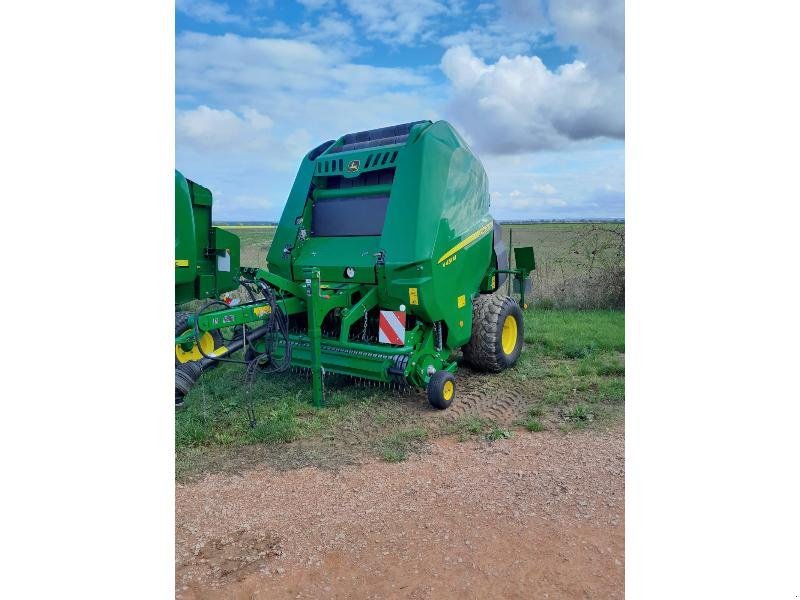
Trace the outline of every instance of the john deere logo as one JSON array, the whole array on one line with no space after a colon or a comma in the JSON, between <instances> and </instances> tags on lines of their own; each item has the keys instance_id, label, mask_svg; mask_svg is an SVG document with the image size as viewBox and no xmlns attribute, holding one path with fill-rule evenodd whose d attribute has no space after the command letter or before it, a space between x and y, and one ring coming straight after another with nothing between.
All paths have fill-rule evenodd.
<instances>
[{"instance_id":1,"label":"john deere logo","mask_svg":"<svg viewBox=\"0 0 800 600\"><path fill-rule=\"evenodd\" d=\"M357 172L360 166L360 161L358 160L354 160L350 161L347 168L349 172Z\"/></svg>"}]
</instances>

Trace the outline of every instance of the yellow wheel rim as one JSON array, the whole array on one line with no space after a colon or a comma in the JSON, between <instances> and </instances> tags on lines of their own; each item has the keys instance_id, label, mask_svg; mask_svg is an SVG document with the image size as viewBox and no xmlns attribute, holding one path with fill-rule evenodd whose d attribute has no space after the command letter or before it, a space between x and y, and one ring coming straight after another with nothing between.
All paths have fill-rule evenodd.
<instances>
[{"instance_id":1,"label":"yellow wheel rim","mask_svg":"<svg viewBox=\"0 0 800 600\"><path fill-rule=\"evenodd\" d=\"M449 402L452 398L454 393L454 386L452 381L446 381L443 387L443 391L442 393L444 400Z\"/></svg>"},{"instance_id":2,"label":"yellow wheel rim","mask_svg":"<svg viewBox=\"0 0 800 600\"><path fill-rule=\"evenodd\" d=\"M501 337L501 342L503 351L506 355L510 355L514 350L517 344L518 329L516 319L510 315L506 317L503 325Z\"/></svg>"},{"instance_id":3,"label":"yellow wheel rim","mask_svg":"<svg viewBox=\"0 0 800 600\"><path fill-rule=\"evenodd\" d=\"M197 344L193 345L191 349L187 351L182 348L178 343L175 347L176 357L179 363L184 363L192 361L197 361L203 358L203 356L198 348ZM207 355L211 354L215 349L215 344L214 339L210 332L204 332L200 339L200 346L203 352Z\"/></svg>"}]
</instances>

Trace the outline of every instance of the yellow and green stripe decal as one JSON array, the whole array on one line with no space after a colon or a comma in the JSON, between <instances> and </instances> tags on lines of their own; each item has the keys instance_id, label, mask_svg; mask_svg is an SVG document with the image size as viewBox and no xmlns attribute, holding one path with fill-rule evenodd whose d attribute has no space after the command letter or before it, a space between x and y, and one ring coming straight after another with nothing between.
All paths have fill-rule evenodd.
<instances>
[{"instance_id":1,"label":"yellow and green stripe decal","mask_svg":"<svg viewBox=\"0 0 800 600\"><path fill-rule=\"evenodd\" d=\"M484 235L492 231L492 222L490 221L465 238L441 256L437 263L440 264L465 247L476 241Z\"/></svg>"}]
</instances>

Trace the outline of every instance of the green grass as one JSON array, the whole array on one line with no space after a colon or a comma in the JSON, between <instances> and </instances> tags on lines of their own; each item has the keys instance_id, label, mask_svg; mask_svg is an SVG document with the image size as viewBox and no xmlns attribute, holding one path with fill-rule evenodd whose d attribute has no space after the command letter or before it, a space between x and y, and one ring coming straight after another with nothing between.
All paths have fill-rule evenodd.
<instances>
[{"instance_id":1,"label":"green grass","mask_svg":"<svg viewBox=\"0 0 800 600\"><path fill-rule=\"evenodd\" d=\"M598 385L598 395L601 400L612 402L620 402L624 400L625 394L625 386L624 379L607 379L599 381Z\"/></svg>"},{"instance_id":2,"label":"green grass","mask_svg":"<svg viewBox=\"0 0 800 600\"><path fill-rule=\"evenodd\" d=\"M369 418L374 410L386 415L386 409L377 391L358 388L328 390L326 407L317 409L311 405L310 384L288 374L256 378L252 385L253 408L256 416L256 426L251 428L247 416L247 390L240 365L224 364L203 374L185 400L184 406L176 411L176 446L180 448L215 445L242 445L260 443L284 443L325 433L348 420Z\"/></svg>"},{"instance_id":3,"label":"green grass","mask_svg":"<svg viewBox=\"0 0 800 600\"><path fill-rule=\"evenodd\" d=\"M588 421L592 416L592 415L586 405L582 404L578 404L569 412L569 417L577 421Z\"/></svg>"},{"instance_id":4,"label":"green grass","mask_svg":"<svg viewBox=\"0 0 800 600\"><path fill-rule=\"evenodd\" d=\"M498 426L494 426L490 431L485 434L485 439L489 441L495 441L503 439L508 439L512 437L512 432L509 430Z\"/></svg>"},{"instance_id":5,"label":"green grass","mask_svg":"<svg viewBox=\"0 0 800 600\"><path fill-rule=\"evenodd\" d=\"M224 364L204 374L175 414L175 438L180 472L192 471L211 450L238 452L237 447L263 444L277 449L303 439L301 448L313 446L321 453L329 453L329 442L340 448L357 447L359 452L397 463L425 447L425 441L435 435L453 435L459 440L504 440L512 432L507 423L499 423L483 416L464 416L453 420L426 418L424 398L399 399L394 391L326 382L326 407L313 408L309 381L294 374L258 377L251 387L257 425L251 429L247 416L247 398L242 365ZM526 345L517 365L500 376L464 373L463 377L477 377L487 385L520 391L532 404L513 424L530 432L561 430L570 431L618 421L624 412L624 313L611 310L580 311L555 309L546 311L529 310L524 312Z\"/></svg>"},{"instance_id":6,"label":"green grass","mask_svg":"<svg viewBox=\"0 0 800 600\"><path fill-rule=\"evenodd\" d=\"M380 453L383 459L388 462L400 462L406 460L410 452L419 450L428 437L428 431L421 427L413 427L398 432L384 438L380 445Z\"/></svg>"},{"instance_id":7,"label":"green grass","mask_svg":"<svg viewBox=\"0 0 800 600\"><path fill-rule=\"evenodd\" d=\"M528 431L533 432L538 432L543 431L546 429L539 419L534 418L530 418L525 420L522 424Z\"/></svg>"},{"instance_id":8,"label":"green grass","mask_svg":"<svg viewBox=\"0 0 800 600\"><path fill-rule=\"evenodd\" d=\"M625 366L624 312L609 310L553 310L525 311L526 352L522 355L516 368L509 372L509 378L524 386L536 384L536 403L524 419L518 420L516 424L534 432L552 428L568 430L580 429L599 423L607 423L621 417L625 394L624 382Z\"/></svg>"},{"instance_id":9,"label":"green grass","mask_svg":"<svg viewBox=\"0 0 800 600\"><path fill-rule=\"evenodd\" d=\"M542 406L534 405L528 409L526 417L517 421L515 424L523 427L531 432L538 432L546 430L545 426L540 420L542 416L546 414L545 410Z\"/></svg>"},{"instance_id":10,"label":"green grass","mask_svg":"<svg viewBox=\"0 0 800 600\"><path fill-rule=\"evenodd\" d=\"M558 310L542 311L534 310L525 312L525 341L533 346L539 353L556 358L588 358L604 352L612 352L625 353L624 329L624 312L613 310Z\"/></svg>"},{"instance_id":11,"label":"green grass","mask_svg":"<svg viewBox=\"0 0 800 600\"><path fill-rule=\"evenodd\" d=\"M477 435L484 432L493 426L493 422L487 419L478 417L472 415L468 415L457 418L447 425L445 429L445 433L452 434L466 434Z\"/></svg>"}]
</instances>

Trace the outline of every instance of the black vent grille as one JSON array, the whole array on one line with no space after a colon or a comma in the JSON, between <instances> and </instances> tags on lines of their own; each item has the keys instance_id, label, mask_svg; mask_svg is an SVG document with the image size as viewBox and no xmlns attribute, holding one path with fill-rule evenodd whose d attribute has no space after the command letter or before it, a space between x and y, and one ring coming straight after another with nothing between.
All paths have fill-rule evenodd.
<instances>
[{"instance_id":1,"label":"black vent grille","mask_svg":"<svg viewBox=\"0 0 800 600\"><path fill-rule=\"evenodd\" d=\"M326 189L344 189L363 186L387 184L392 184L395 172L395 168L386 168L364 173L352 178L348 178L338 175L326 178Z\"/></svg>"},{"instance_id":2,"label":"black vent grille","mask_svg":"<svg viewBox=\"0 0 800 600\"><path fill-rule=\"evenodd\" d=\"M319 161L316 168L317 174L326 174L339 173L343 172L343 159L335 159L331 160Z\"/></svg>"},{"instance_id":3,"label":"black vent grille","mask_svg":"<svg viewBox=\"0 0 800 600\"><path fill-rule=\"evenodd\" d=\"M394 164L397 158L398 152L396 151L391 151L387 152L379 152L373 155L369 155L364 164L364 168L374 167L379 165L382 166L388 164Z\"/></svg>"}]
</instances>

